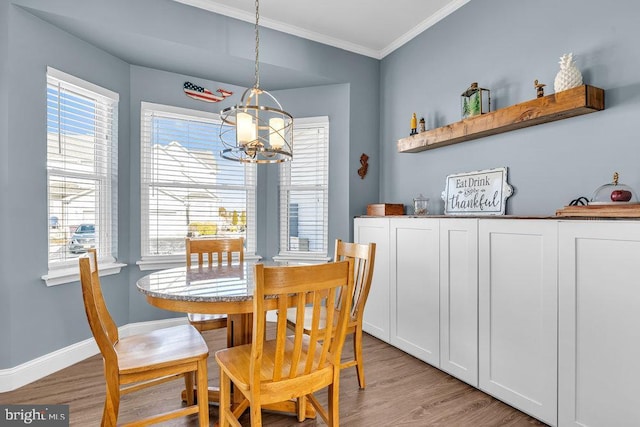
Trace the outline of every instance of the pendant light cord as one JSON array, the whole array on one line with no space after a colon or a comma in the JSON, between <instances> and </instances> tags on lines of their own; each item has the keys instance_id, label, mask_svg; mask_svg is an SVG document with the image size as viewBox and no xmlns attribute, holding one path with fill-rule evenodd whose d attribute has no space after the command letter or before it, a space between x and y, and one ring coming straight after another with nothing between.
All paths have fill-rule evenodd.
<instances>
[{"instance_id":1,"label":"pendant light cord","mask_svg":"<svg viewBox=\"0 0 640 427\"><path fill-rule=\"evenodd\" d=\"M255 89L259 88L259 30L259 0L256 0L255 3L256 10L255 33Z\"/></svg>"}]
</instances>

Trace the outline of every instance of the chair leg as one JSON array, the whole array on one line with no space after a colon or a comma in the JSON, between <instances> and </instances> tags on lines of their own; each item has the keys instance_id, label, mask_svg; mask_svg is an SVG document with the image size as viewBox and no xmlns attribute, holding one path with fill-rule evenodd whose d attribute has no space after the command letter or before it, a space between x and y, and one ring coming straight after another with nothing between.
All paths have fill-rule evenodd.
<instances>
[{"instance_id":1,"label":"chair leg","mask_svg":"<svg viewBox=\"0 0 640 427\"><path fill-rule=\"evenodd\" d=\"M116 427L119 410L120 394L119 385L113 386L107 384L106 395L101 424L101 427Z\"/></svg>"},{"instance_id":2,"label":"chair leg","mask_svg":"<svg viewBox=\"0 0 640 427\"><path fill-rule=\"evenodd\" d=\"M219 396L219 427L226 427L230 425L228 418L229 416L227 411L230 411L231 402L230 389L230 378L226 374L223 369L220 369Z\"/></svg>"},{"instance_id":3,"label":"chair leg","mask_svg":"<svg viewBox=\"0 0 640 427\"><path fill-rule=\"evenodd\" d=\"M334 382L328 386L328 425L331 427L335 427L339 426L339 369L337 369L338 373L338 377L336 379L334 375Z\"/></svg>"},{"instance_id":4,"label":"chair leg","mask_svg":"<svg viewBox=\"0 0 640 427\"><path fill-rule=\"evenodd\" d=\"M108 408L107 407L107 402L106 400L104 406L103 410L103 414L100 426L103 427L109 427L116 426L115 421L111 421L110 418L110 413Z\"/></svg>"},{"instance_id":5,"label":"chair leg","mask_svg":"<svg viewBox=\"0 0 640 427\"><path fill-rule=\"evenodd\" d=\"M196 363L198 364L197 371L197 401L199 409L199 423L200 427L209 427L209 413L208 390L207 358L203 358ZM193 396L193 383L191 386L191 392L187 394ZM192 374L189 375L191 378Z\"/></svg>"},{"instance_id":6,"label":"chair leg","mask_svg":"<svg viewBox=\"0 0 640 427\"><path fill-rule=\"evenodd\" d=\"M250 411L250 423L251 427L262 427L262 419L261 414L262 416L261 410L262 412L260 400L258 397L257 399L255 394L252 394L251 404L249 409Z\"/></svg>"},{"instance_id":7,"label":"chair leg","mask_svg":"<svg viewBox=\"0 0 640 427\"><path fill-rule=\"evenodd\" d=\"M233 347L232 323L230 318L227 318L227 324L226 328L227 334L227 348Z\"/></svg>"},{"instance_id":8,"label":"chair leg","mask_svg":"<svg viewBox=\"0 0 640 427\"><path fill-rule=\"evenodd\" d=\"M187 372L184 376L186 401L186 405L188 406L192 406L194 404L194 400L193 395L194 397L193 389L194 391L194 373L192 372Z\"/></svg>"},{"instance_id":9,"label":"chair leg","mask_svg":"<svg viewBox=\"0 0 640 427\"><path fill-rule=\"evenodd\" d=\"M303 422L305 420L306 408L306 399L305 395L297 398L297 417L299 422Z\"/></svg>"},{"instance_id":10,"label":"chair leg","mask_svg":"<svg viewBox=\"0 0 640 427\"><path fill-rule=\"evenodd\" d=\"M354 354L356 362L356 367L358 379L359 387L364 390L366 386L365 382L365 378L363 362L362 341L362 331L360 328L356 328L353 339L354 350Z\"/></svg>"}]
</instances>

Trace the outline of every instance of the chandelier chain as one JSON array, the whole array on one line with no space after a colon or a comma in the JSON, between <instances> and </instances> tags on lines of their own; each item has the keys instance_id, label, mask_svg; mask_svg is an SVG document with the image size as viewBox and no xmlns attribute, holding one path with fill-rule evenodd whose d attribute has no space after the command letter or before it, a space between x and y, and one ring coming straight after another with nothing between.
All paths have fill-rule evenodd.
<instances>
[{"instance_id":1,"label":"chandelier chain","mask_svg":"<svg viewBox=\"0 0 640 427\"><path fill-rule=\"evenodd\" d=\"M255 33L255 88L259 88L259 30L259 0L256 0L255 3L256 10Z\"/></svg>"}]
</instances>

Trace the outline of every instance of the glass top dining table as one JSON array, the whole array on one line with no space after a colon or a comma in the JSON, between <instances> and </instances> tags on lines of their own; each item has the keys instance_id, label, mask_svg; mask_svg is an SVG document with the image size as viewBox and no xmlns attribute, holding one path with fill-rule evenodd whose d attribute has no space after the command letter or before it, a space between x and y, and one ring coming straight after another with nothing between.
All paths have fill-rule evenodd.
<instances>
[{"instance_id":1,"label":"glass top dining table","mask_svg":"<svg viewBox=\"0 0 640 427\"><path fill-rule=\"evenodd\" d=\"M241 263L234 263L230 264L183 267L161 270L142 277L137 282L138 290L146 296L148 302L156 307L172 311L211 314L244 314L251 313L253 308L254 274L254 265L261 261L246 261Z\"/></svg>"},{"instance_id":2,"label":"glass top dining table","mask_svg":"<svg viewBox=\"0 0 640 427\"><path fill-rule=\"evenodd\" d=\"M258 263L269 265L284 265L276 262L251 260L239 263L199 266L181 267L157 271L140 278L137 282L137 288L146 298L148 303L156 307L171 311L189 313L224 314L228 316L227 346L232 346L250 343L252 338L254 278L254 266ZM295 402L287 401L266 406L277 411L296 414ZM219 396L217 387L209 387L209 398L210 402L218 402ZM306 405L305 417L314 419L316 415L312 405ZM274 304L271 308L267 299L264 306L268 309L275 309L277 300L273 299Z\"/></svg>"}]
</instances>

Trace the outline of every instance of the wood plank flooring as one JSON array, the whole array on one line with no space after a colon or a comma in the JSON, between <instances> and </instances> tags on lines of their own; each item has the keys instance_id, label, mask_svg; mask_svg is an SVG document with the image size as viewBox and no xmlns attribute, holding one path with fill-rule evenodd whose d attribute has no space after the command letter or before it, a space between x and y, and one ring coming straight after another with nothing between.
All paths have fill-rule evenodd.
<instances>
[{"instance_id":1,"label":"wood plank flooring","mask_svg":"<svg viewBox=\"0 0 640 427\"><path fill-rule=\"evenodd\" d=\"M398 426L492 427L543 426L546 425L433 367L366 334L364 338L365 367L367 386L366 390L359 390L354 367L342 371L340 389L340 424L347 427ZM85 427L100 426L104 397L104 386L101 357L98 355L14 391L0 394L0 404L69 404L71 426ZM157 412L154 408L179 407L183 381L174 381L155 388L125 396L121 404L119 424L130 420L143 414ZM299 423L294 417L266 412L263 418L264 426L295 426L304 427L325 425L320 418ZM212 354L226 344L226 329L204 332ZM210 356L209 367L210 384L217 385L219 373L214 358ZM162 424L166 426L197 426L196 416ZM212 427L218 418L218 408L212 404L210 411ZM353 351L350 337L345 344L345 354ZM246 414L242 419L243 426L249 426L249 418ZM317 395L326 404L326 392Z\"/></svg>"}]
</instances>

